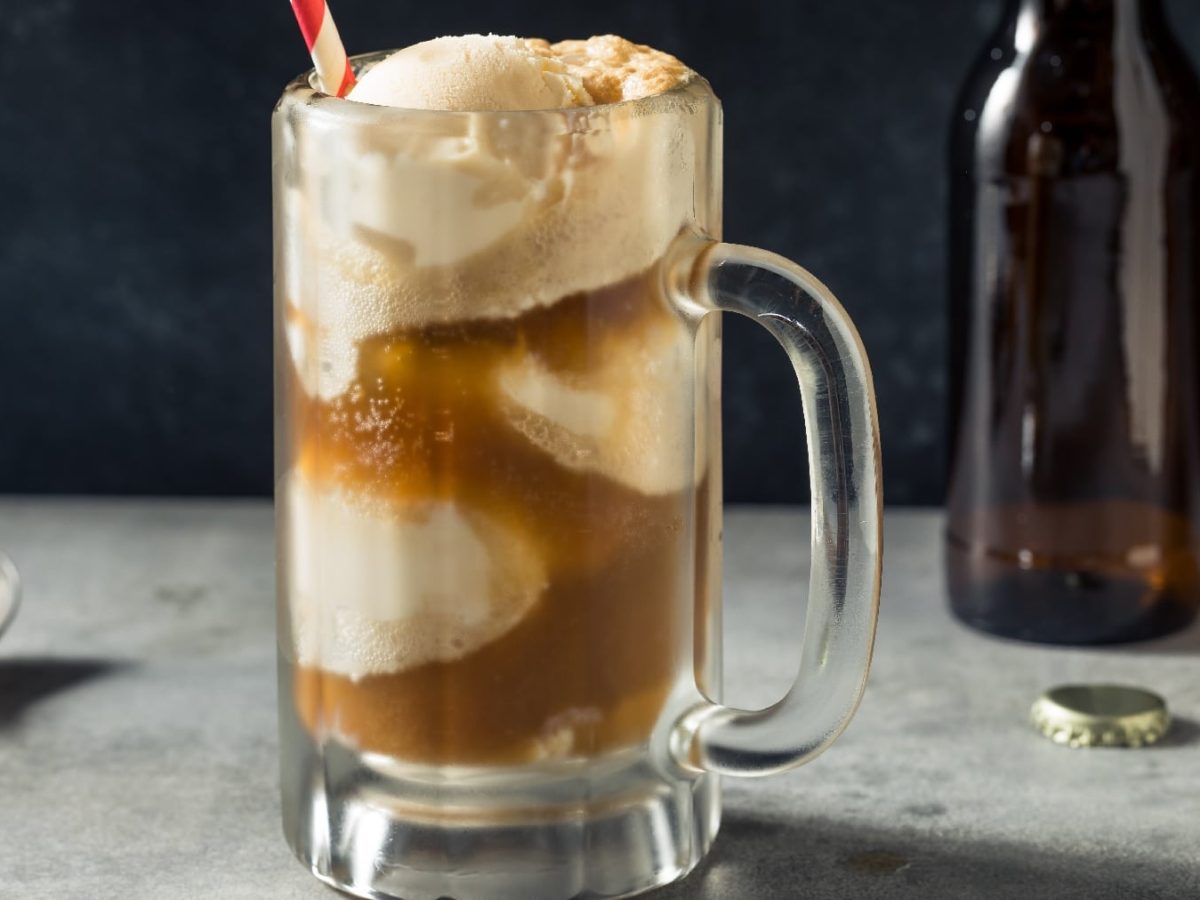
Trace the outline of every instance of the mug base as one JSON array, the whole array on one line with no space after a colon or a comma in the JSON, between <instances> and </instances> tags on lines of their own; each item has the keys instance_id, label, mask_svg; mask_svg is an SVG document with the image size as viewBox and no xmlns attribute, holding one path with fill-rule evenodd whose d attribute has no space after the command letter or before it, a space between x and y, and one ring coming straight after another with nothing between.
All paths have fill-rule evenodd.
<instances>
[{"instance_id":1,"label":"mug base","mask_svg":"<svg viewBox=\"0 0 1200 900\"><path fill-rule=\"evenodd\" d=\"M599 758L513 768L416 766L359 751L331 738L318 743L294 720L283 723L283 815L285 836L294 854L323 882L353 896L394 900L557 900L629 897L680 879L697 866L715 839L720 817L719 786L715 775L682 780L656 769L646 748L637 748Z\"/></svg>"}]
</instances>

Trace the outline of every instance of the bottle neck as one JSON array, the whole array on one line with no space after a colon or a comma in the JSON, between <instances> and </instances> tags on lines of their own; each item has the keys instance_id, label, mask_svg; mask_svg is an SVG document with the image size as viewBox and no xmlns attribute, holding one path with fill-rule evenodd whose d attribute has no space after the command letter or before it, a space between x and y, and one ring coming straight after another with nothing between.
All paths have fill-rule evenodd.
<instances>
[{"instance_id":1,"label":"bottle neck","mask_svg":"<svg viewBox=\"0 0 1200 900\"><path fill-rule=\"evenodd\" d=\"M1030 16L1039 21L1049 21L1061 19L1082 19L1100 22L1135 16L1144 22L1159 22L1164 20L1164 6L1162 0L1009 0L1008 7L1010 16Z\"/></svg>"},{"instance_id":2,"label":"bottle neck","mask_svg":"<svg viewBox=\"0 0 1200 900\"><path fill-rule=\"evenodd\" d=\"M1115 35L1118 31L1129 29L1141 39L1169 36L1170 31L1162 0L1009 0L1006 9L1005 25L1000 27L1015 37L1018 47L1029 46L1050 30L1062 34L1077 33L1104 40L1106 35Z\"/></svg>"}]
</instances>

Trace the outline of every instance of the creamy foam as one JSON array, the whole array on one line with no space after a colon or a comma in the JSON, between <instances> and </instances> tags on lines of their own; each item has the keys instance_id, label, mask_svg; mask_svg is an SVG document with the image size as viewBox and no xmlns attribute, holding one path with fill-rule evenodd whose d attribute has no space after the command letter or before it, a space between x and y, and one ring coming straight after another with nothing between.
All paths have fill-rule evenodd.
<instances>
[{"instance_id":1,"label":"creamy foam","mask_svg":"<svg viewBox=\"0 0 1200 900\"><path fill-rule=\"evenodd\" d=\"M694 72L668 53L612 35L594 36L586 40L567 40L552 44L542 39L476 34L435 38L395 52L362 76L348 98L360 102L411 109L467 111L507 111L561 108L621 102L665 92L694 77Z\"/></svg>"},{"instance_id":2,"label":"creamy foam","mask_svg":"<svg viewBox=\"0 0 1200 900\"><path fill-rule=\"evenodd\" d=\"M550 53L564 65L566 69L581 80L586 91L595 103L606 104L641 98L666 92L694 77L695 73L673 56L645 45L638 45L616 35L604 35L582 40L565 40L549 46Z\"/></svg>"},{"instance_id":3,"label":"creamy foam","mask_svg":"<svg viewBox=\"0 0 1200 900\"><path fill-rule=\"evenodd\" d=\"M666 314L630 334L622 335L595 348L596 364L583 373L568 378L550 371L533 355L522 355L500 369L499 382L509 424L566 468L599 473L648 495L659 495L684 488L692 482L694 468L689 453L694 442L691 395L694 359L692 335Z\"/></svg>"},{"instance_id":4,"label":"creamy foam","mask_svg":"<svg viewBox=\"0 0 1200 900\"><path fill-rule=\"evenodd\" d=\"M459 659L504 634L524 616L547 584L544 566L534 547L510 525L446 502L381 503L342 492L317 490L294 472L285 488L292 627L298 662L354 678L401 671L426 663Z\"/></svg>"},{"instance_id":5,"label":"creamy foam","mask_svg":"<svg viewBox=\"0 0 1200 900\"><path fill-rule=\"evenodd\" d=\"M307 391L328 399L346 390L355 367L356 343L365 337L456 320L510 318L572 294L615 283L646 269L662 256L691 213L694 136L678 115L631 115L582 110L508 117L493 113L414 119L407 128L382 128L362 143L314 140L300 146L305 182L293 188L284 205L294 212L292 239L303 243L289 257L306 260L308 271L284 292L310 330L289 332L289 345ZM482 94L469 86L509 62L523 75L492 91L489 102L533 106L547 74L568 79L573 87L554 95L565 105L590 106L592 89L603 99L632 99L690 81L694 74L671 56L611 36L551 45L538 40L471 36L427 42L392 55L366 73L351 96L384 101L466 103ZM454 92L446 83L449 61L462 46L473 49ZM435 59L426 81L408 77L428 54Z\"/></svg>"}]
</instances>

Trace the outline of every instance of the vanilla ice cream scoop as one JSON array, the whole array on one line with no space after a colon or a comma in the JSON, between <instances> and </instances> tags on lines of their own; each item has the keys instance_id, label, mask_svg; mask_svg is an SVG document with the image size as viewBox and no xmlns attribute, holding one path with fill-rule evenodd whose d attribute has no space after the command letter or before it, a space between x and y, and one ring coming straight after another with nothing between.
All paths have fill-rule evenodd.
<instances>
[{"instance_id":1,"label":"vanilla ice cream scoop","mask_svg":"<svg viewBox=\"0 0 1200 900\"><path fill-rule=\"evenodd\" d=\"M357 679L367 676L403 671L426 663L461 659L515 627L539 599L547 581L544 564L534 544L513 524L449 502L430 500L393 504L343 492L322 490L295 473L287 481L283 502L287 517L288 571L293 636L299 663Z\"/></svg>"},{"instance_id":2,"label":"vanilla ice cream scoop","mask_svg":"<svg viewBox=\"0 0 1200 900\"><path fill-rule=\"evenodd\" d=\"M462 111L510 111L592 106L594 101L584 87L582 77L553 55L545 41L505 36L474 34L442 37L419 43L394 53L365 73L348 96L354 101L402 108Z\"/></svg>"},{"instance_id":3,"label":"vanilla ice cream scoop","mask_svg":"<svg viewBox=\"0 0 1200 900\"><path fill-rule=\"evenodd\" d=\"M694 371L694 340L691 333L665 312L646 321L644 326L594 346L595 363L586 373L567 376L549 370L534 354L519 355L499 370L498 380L504 413L511 427L565 468L601 474L648 495L660 495L685 488L693 480L693 462L690 453L694 440L691 391Z\"/></svg>"}]
</instances>

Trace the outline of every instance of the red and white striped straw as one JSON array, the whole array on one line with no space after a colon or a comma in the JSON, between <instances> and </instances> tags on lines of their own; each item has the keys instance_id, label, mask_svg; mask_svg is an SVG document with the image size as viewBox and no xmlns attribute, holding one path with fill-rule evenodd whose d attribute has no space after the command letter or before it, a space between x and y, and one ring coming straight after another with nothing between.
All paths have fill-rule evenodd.
<instances>
[{"instance_id":1,"label":"red and white striped straw","mask_svg":"<svg viewBox=\"0 0 1200 900\"><path fill-rule=\"evenodd\" d=\"M291 4L310 53L323 91L342 98L355 84L356 80L327 3L323 0L291 0Z\"/></svg>"}]
</instances>

